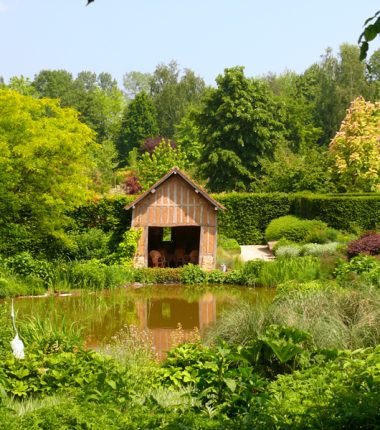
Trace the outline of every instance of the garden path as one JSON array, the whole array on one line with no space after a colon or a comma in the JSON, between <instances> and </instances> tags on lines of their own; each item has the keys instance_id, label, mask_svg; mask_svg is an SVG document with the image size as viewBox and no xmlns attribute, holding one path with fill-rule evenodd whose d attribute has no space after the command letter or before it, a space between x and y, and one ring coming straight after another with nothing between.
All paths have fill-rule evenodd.
<instances>
[{"instance_id":1,"label":"garden path","mask_svg":"<svg viewBox=\"0 0 380 430\"><path fill-rule=\"evenodd\" d=\"M268 261L273 260L274 258L267 245L242 245L241 248L241 258L244 262L257 259Z\"/></svg>"}]
</instances>

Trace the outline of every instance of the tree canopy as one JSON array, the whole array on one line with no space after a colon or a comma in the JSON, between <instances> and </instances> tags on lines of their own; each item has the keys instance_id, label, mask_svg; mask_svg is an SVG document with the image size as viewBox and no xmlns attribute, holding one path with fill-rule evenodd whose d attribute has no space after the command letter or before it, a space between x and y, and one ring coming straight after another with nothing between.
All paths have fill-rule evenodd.
<instances>
[{"instance_id":1,"label":"tree canopy","mask_svg":"<svg viewBox=\"0 0 380 430\"><path fill-rule=\"evenodd\" d=\"M173 148L168 140L162 139L160 143L155 147L152 153L144 152L138 160L136 165L138 174L139 182L144 192L146 190L151 186L170 170L172 168L176 166L181 169L185 169L187 165L187 159L180 147Z\"/></svg>"},{"instance_id":2,"label":"tree canopy","mask_svg":"<svg viewBox=\"0 0 380 430\"><path fill-rule=\"evenodd\" d=\"M344 43L336 54L328 48L321 59L302 73L287 71L279 75L271 74L257 78L245 77L243 67L228 69L216 79L217 88L206 88L204 81L191 70L181 69L175 61L158 65L152 73L134 71L124 74L124 94L110 74L84 71L75 76L64 70L43 70L32 79L21 76L12 78L1 86L35 98L57 98L61 107L71 107L79 111L79 120L87 124L95 133L95 139L102 146L91 154L92 163L96 165L92 178L97 190L104 194L117 184L118 178L135 178L131 188L136 191L137 171L129 162L131 149L137 148L135 156L140 160L144 151L151 153L164 138L175 150L178 145L186 157L187 171L211 191L249 190L264 186L268 189L317 190L330 189L328 169L320 169L317 161L319 156L327 163L328 146L338 130L352 100L361 95L372 103L380 99L380 48L368 58L369 69L358 59L359 47ZM275 172L271 165L280 167L282 162L292 178L302 177L297 185L293 179L286 185L284 176ZM307 174L307 161L309 165L310 175Z\"/></svg>"},{"instance_id":3,"label":"tree canopy","mask_svg":"<svg viewBox=\"0 0 380 430\"><path fill-rule=\"evenodd\" d=\"M94 73L86 71L80 72L74 80L73 75L65 70L43 70L36 75L32 83L37 92L39 97L58 98L62 107L74 107L80 114L80 119L93 129L97 134L97 141L101 142L104 140L114 140L119 133L120 121L125 102L121 91L118 87L116 82L109 73L101 73L97 75Z\"/></svg>"},{"instance_id":4,"label":"tree canopy","mask_svg":"<svg viewBox=\"0 0 380 430\"><path fill-rule=\"evenodd\" d=\"M121 160L125 159L129 151L130 151L134 148L140 148L145 139L155 137L159 135L159 130L157 118L157 112L152 99L145 91L140 91L135 97L127 106L123 115L118 142L118 148Z\"/></svg>"},{"instance_id":5,"label":"tree canopy","mask_svg":"<svg viewBox=\"0 0 380 430\"><path fill-rule=\"evenodd\" d=\"M205 99L202 109L196 118L196 124L199 129L200 139L204 147L202 158L202 170L205 177L208 181L207 185L210 190L214 191L247 190L253 179L253 174L259 170L258 159L272 151L277 143L281 142L284 138L283 127L278 119L279 109L265 82L245 77L243 67L236 67L225 70L224 75L219 75L216 80L217 88L211 89Z\"/></svg>"},{"instance_id":6,"label":"tree canopy","mask_svg":"<svg viewBox=\"0 0 380 430\"><path fill-rule=\"evenodd\" d=\"M329 150L334 161L333 171L337 179L339 185L343 191L353 192L362 191L380 191L380 102L373 103L365 101L362 97L359 97L352 102L339 131L331 142Z\"/></svg>"},{"instance_id":7,"label":"tree canopy","mask_svg":"<svg viewBox=\"0 0 380 430\"><path fill-rule=\"evenodd\" d=\"M96 151L95 136L93 131L78 120L78 113L72 109L59 107L58 100L38 99L9 90L0 90L0 230L3 244L11 250L13 246L19 250L38 246L40 242L60 235L67 220L67 212L83 202L89 194L92 167L91 154Z\"/></svg>"}]
</instances>

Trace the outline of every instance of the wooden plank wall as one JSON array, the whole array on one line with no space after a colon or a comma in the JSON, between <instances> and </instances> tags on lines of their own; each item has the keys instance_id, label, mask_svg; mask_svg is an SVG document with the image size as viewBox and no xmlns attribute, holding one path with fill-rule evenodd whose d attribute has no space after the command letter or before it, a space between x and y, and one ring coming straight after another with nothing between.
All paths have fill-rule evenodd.
<instances>
[{"instance_id":1,"label":"wooden plank wall","mask_svg":"<svg viewBox=\"0 0 380 430\"><path fill-rule=\"evenodd\" d=\"M157 188L156 192L152 193L135 206L133 218L133 227L159 226L203 226L216 227L216 212L213 205L198 193L178 176L172 176L167 181Z\"/></svg>"},{"instance_id":2,"label":"wooden plank wall","mask_svg":"<svg viewBox=\"0 0 380 430\"><path fill-rule=\"evenodd\" d=\"M148 226L163 227L190 226L201 226L199 261L202 266L203 257L213 257L210 264L214 266L216 251L217 221L217 212L212 204L180 177L173 175L156 189L154 193L151 193L144 199L136 205L133 211L132 226L143 229L139 242L136 256L142 258L145 266L147 266L148 260L147 254Z\"/></svg>"}]
</instances>

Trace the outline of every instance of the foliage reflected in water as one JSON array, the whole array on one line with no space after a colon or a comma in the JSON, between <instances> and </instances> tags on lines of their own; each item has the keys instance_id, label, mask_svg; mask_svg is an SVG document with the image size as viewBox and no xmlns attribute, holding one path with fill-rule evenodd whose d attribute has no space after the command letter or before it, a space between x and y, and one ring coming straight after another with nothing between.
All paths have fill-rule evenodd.
<instances>
[{"instance_id":1,"label":"foliage reflected in water","mask_svg":"<svg viewBox=\"0 0 380 430\"><path fill-rule=\"evenodd\" d=\"M41 298L20 298L16 300L17 317L20 324L21 336L23 332L23 322L29 322L31 318L35 319L35 325L43 324L47 330L53 333L55 328L64 332L69 330L71 324L81 328L86 347L96 348L111 342L113 337L119 335L127 327L133 327L142 333L146 330L151 338L156 351L160 355L162 351L168 350L178 336L191 337L195 328L202 337L206 329L214 324L219 315L225 310L241 302L260 303L264 308L272 301L274 291L265 289L252 289L236 287L229 287L201 288L197 286L187 287L173 286L154 286L139 288L117 289L98 292L83 292L69 296L53 296ZM28 328L29 337L32 329Z\"/></svg>"}]
</instances>

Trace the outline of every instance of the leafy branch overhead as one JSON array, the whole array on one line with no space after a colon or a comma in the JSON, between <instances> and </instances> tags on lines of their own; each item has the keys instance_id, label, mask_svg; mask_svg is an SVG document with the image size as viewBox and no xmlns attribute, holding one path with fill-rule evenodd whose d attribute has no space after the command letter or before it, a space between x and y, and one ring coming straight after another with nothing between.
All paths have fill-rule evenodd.
<instances>
[{"instance_id":1,"label":"leafy branch overhead","mask_svg":"<svg viewBox=\"0 0 380 430\"><path fill-rule=\"evenodd\" d=\"M380 11L377 11L374 16L367 19L364 24L366 26L363 31L359 38L358 42L360 46L360 60L366 59L369 47L369 43L373 40L379 35L380 31Z\"/></svg>"}]
</instances>

